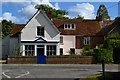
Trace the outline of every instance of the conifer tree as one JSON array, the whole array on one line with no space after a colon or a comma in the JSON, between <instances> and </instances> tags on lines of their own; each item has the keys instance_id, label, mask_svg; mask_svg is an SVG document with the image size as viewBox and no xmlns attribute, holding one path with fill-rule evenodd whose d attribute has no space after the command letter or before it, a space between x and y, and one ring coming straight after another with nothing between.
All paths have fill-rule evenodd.
<instances>
[{"instance_id":1,"label":"conifer tree","mask_svg":"<svg viewBox=\"0 0 120 80\"><path fill-rule=\"evenodd\" d=\"M105 5L100 5L98 10L97 13L96 20L101 20L99 21L106 20L110 20L110 16L108 14L107 7L106 9Z\"/></svg>"}]
</instances>

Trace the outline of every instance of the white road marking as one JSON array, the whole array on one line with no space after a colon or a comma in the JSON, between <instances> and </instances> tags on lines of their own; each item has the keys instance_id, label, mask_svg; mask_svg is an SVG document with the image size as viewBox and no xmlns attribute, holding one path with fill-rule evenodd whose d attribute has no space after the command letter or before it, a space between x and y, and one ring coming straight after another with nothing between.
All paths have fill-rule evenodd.
<instances>
[{"instance_id":1,"label":"white road marking","mask_svg":"<svg viewBox=\"0 0 120 80\"><path fill-rule=\"evenodd\" d=\"M27 71L27 73L19 75L20 76L14 77L16 78L20 78L21 77L29 74L29 71Z\"/></svg>"},{"instance_id":2,"label":"white road marking","mask_svg":"<svg viewBox=\"0 0 120 80\"><path fill-rule=\"evenodd\" d=\"M15 77L15 78L19 78L23 76L27 75L31 72L27 71L26 73L20 75ZM11 78L11 77L4 73L9 72L7 71L2 73L5 77L10 78Z\"/></svg>"},{"instance_id":3,"label":"white road marking","mask_svg":"<svg viewBox=\"0 0 120 80\"><path fill-rule=\"evenodd\" d=\"M2 73L5 77L10 78L11 78L11 77L5 74L5 72Z\"/></svg>"}]
</instances>

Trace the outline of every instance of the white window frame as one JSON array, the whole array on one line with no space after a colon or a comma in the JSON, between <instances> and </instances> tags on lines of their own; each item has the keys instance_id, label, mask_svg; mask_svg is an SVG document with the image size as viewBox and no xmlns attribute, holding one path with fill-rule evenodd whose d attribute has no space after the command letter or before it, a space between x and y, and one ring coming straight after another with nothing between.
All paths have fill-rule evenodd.
<instances>
[{"instance_id":1,"label":"white window frame","mask_svg":"<svg viewBox=\"0 0 120 80\"><path fill-rule=\"evenodd\" d=\"M54 52L55 52L55 56L57 51L57 48L56 45L47 45L47 56L50 56L51 55L50 52L52 52L52 55L54 55ZM53 46L55 46L56 49L54 50ZM50 48L52 46L52 49ZM49 46L49 47L48 47ZM49 52L49 53L48 53ZM48 55L49 54L49 55Z\"/></svg>"},{"instance_id":2,"label":"white window frame","mask_svg":"<svg viewBox=\"0 0 120 80\"><path fill-rule=\"evenodd\" d=\"M30 55L28 52L27 55L26 55L26 51L29 52L30 51L31 54L31 56L35 56L35 45L25 45L25 56L29 56ZM32 50L32 47L31 50L26 50L26 46L34 46L34 50ZM32 55L34 53L34 55ZM32 53L32 52L34 52Z\"/></svg>"},{"instance_id":3,"label":"white window frame","mask_svg":"<svg viewBox=\"0 0 120 80\"><path fill-rule=\"evenodd\" d=\"M45 35L45 27L43 26L37 26L36 29L36 36L39 37L44 37ZM38 33L38 27L40 27L44 28L44 35L38 35L37 31Z\"/></svg>"},{"instance_id":4,"label":"white window frame","mask_svg":"<svg viewBox=\"0 0 120 80\"><path fill-rule=\"evenodd\" d=\"M84 45L90 45L90 37L89 36L85 36L84 39Z\"/></svg>"},{"instance_id":5,"label":"white window frame","mask_svg":"<svg viewBox=\"0 0 120 80\"><path fill-rule=\"evenodd\" d=\"M63 36L60 36L60 43L63 43Z\"/></svg>"},{"instance_id":6,"label":"white window frame","mask_svg":"<svg viewBox=\"0 0 120 80\"><path fill-rule=\"evenodd\" d=\"M69 24L64 24L64 29L67 30L75 30L76 29L76 25L74 24L74 27L73 29L72 26L73 24ZM67 25L67 29L66 26L66 25ZM70 29L69 27L70 25Z\"/></svg>"}]
</instances>

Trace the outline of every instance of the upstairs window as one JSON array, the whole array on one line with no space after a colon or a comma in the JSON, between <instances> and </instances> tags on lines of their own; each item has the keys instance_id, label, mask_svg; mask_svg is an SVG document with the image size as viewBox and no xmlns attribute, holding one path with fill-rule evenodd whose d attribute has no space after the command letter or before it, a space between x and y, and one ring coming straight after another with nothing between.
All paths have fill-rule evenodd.
<instances>
[{"instance_id":1,"label":"upstairs window","mask_svg":"<svg viewBox=\"0 0 120 80\"><path fill-rule=\"evenodd\" d=\"M90 45L90 37L84 37L84 45Z\"/></svg>"},{"instance_id":2,"label":"upstairs window","mask_svg":"<svg viewBox=\"0 0 120 80\"><path fill-rule=\"evenodd\" d=\"M63 43L63 36L60 36L60 43Z\"/></svg>"},{"instance_id":3,"label":"upstairs window","mask_svg":"<svg viewBox=\"0 0 120 80\"><path fill-rule=\"evenodd\" d=\"M44 27L40 26L37 26L37 36L44 36Z\"/></svg>"},{"instance_id":4,"label":"upstairs window","mask_svg":"<svg viewBox=\"0 0 120 80\"><path fill-rule=\"evenodd\" d=\"M75 30L75 24L64 24L64 29L67 30Z\"/></svg>"}]
</instances>

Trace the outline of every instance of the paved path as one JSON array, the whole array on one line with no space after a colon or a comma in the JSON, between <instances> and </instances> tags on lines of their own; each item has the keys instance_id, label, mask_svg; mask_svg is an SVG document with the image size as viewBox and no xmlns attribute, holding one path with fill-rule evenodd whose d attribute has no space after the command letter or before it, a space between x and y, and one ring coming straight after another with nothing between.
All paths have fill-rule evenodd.
<instances>
[{"instance_id":1,"label":"paved path","mask_svg":"<svg viewBox=\"0 0 120 80\"><path fill-rule=\"evenodd\" d=\"M17 65L9 64L5 64L3 65L2 66L2 77L5 78L74 78L74 80L76 79L77 80L80 78L84 78L91 75L99 73L101 73L101 65L60 65L62 64L54 65ZM106 65L106 71L118 71L118 65Z\"/></svg>"}]
</instances>

